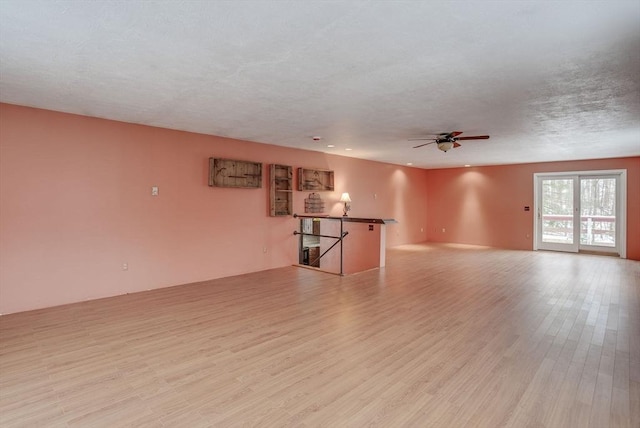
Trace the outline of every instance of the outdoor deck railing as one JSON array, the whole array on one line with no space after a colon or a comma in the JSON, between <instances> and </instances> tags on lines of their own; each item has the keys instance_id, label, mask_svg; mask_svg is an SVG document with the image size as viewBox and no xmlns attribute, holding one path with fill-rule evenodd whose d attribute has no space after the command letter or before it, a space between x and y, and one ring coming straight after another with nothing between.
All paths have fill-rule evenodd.
<instances>
[{"instance_id":1,"label":"outdoor deck railing","mask_svg":"<svg viewBox=\"0 0 640 428\"><path fill-rule=\"evenodd\" d=\"M580 219L580 242L587 245L606 246L615 246L615 216L587 215L583 215ZM542 215L542 224L543 240L546 242L571 242L573 235L573 215Z\"/></svg>"}]
</instances>

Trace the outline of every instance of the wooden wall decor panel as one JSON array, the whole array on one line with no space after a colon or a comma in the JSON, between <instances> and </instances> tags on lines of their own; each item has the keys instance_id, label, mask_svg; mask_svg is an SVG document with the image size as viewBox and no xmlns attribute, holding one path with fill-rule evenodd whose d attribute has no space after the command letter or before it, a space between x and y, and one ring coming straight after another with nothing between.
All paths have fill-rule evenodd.
<instances>
[{"instance_id":1,"label":"wooden wall decor panel","mask_svg":"<svg viewBox=\"0 0 640 428\"><path fill-rule=\"evenodd\" d=\"M249 188L262 188L262 163L218 158L209 158L209 186L222 187Z\"/></svg>"},{"instance_id":2,"label":"wooden wall decor panel","mask_svg":"<svg viewBox=\"0 0 640 428\"><path fill-rule=\"evenodd\" d=\"M299 183L298 188L299 191L334 191L334 171L330 170L303 168L298 168L298 179Z\"/></svg>"},{"instance_id":3,"label":"wooden wall decor panel","mask_svg":"<svg viewBox=\"0 0 640 428\"><path fill-rule=\"evenodd\" d=\"M291 166L285 165L272 164L270 167L270 216L288 216L293 215L293 171Z\"/></svg>"}]
</instances>

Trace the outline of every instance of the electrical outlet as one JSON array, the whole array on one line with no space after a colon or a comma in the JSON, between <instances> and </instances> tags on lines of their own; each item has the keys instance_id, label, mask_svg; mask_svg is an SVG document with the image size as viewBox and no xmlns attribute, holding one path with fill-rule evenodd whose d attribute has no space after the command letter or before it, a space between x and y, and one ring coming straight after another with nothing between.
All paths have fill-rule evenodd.
<instances>
[{"instance_id":1,"label":"electrical outlet","mask_svg":"<svg viewBox=\"0 0 640 428\"><path fill-rule=\"evenodd\" d=\"M420 230L420 232L424 232L424 228L421 227Z\"/></svg>"},{"instance_id":2,"label":"electrical outlet","mask_svg":"<svg viewBox=\"0 0 640 428\"><path fill-rule=\"evenodd\" d=\"M151 195L154 196L158 196L159 194L159 188L156 186L152 186L151 191Z\"/></svg>"},{"instance_id":3,"label":"electrical outlet","mask_svg":"<svg viewBox=\"0 0 640 428\"><path fill-rule=\"evenodd\" d=\"M128 269L128 263L123 263L122 268L123 271L127 271Z\"/></svg>"},{"instance_id":4,"label":"electrical outlet","mask_svg":"<svg viewBox=\"0 0 640 428\"><path fill-rule=\"evenodd\" d=\"M446 229L444 228L442 228L442 233L445 233L446 231Z\"/></svg>"},{"instance_id":5,"label":"electrical outlet","mask_svg":"<svg viewBox=\"0 0 640 428\"><path fill-rule=\"evenodd\" d=\"M263 247L263 253L267 253L267 247L265 247L267 246Z\"/></svg>"}]
</instances>

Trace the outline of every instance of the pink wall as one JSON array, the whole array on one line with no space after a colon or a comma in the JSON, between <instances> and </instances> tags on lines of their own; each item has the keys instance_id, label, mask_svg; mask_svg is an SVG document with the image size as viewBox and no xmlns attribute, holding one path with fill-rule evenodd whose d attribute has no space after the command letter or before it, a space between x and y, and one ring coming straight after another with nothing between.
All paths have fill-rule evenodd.
<instances>
[{"instance_id":1,"label":"pink wall","mask_svg":"<svg viewBox=\"0 0 640 428\"><path fill-rule=\"evenodd\" d=\"M8 313L205 280L289 265L297 262L297 240L292 234L298 223L292 218L268 217L268 164L275 163L335 170L335 192L323 194L331 215L342 215L339 195L347 190L353 199L351 216L396 218L400 223L387 226L387 247L424 241L465 243L517 249L532 249L533 212L523 212L523 205L533 206L533 172L627 168L628 172L628 258L640 259L640 158L534 164L427 171L312 152L15 106L0 103L0 313ZM214 156L258 161L264 163L263 189L227 189L207 187L208 158ZM294 192L294 211L302 213L306 192ZM160 197L150 196L151 185L160 187ZM122 271L122 263L128 263L130 269Z\"/></svg>"},{"instance_id":2,"label":"pink wall","mask_svg":"<svg viewBox=\"0 0 640 428\"><path fill-rule=\"evenodd\" d=\"M424 241L426 237L426 171L417 169L307 151L111 121L4 104L0 104L0 313L9 313L199 281L290 265L297 262L297 241L292 233L299 223L291 217L275 218L268 216L268 163L280 163L300 167L314 167L335 170L335 192L322 194L332 215L341 215L340 193L348 191L353 199L351 216L397 218L399 224L388 227L387 246ZM213 156L263 162L263 189L212 188L207 185L208 158ZM294 193L294 211L302 214L307 191ZM159 186L160 197L151 197L151 186ZM128 263L128 271L122 271L122 263Z\"/></svg>"},{"instance_id":3,"label":"pink wall","mask_svg":"<svg viewBox=\"0 0 640 428\"><path fill-rule=\"evenodd\" d=\"M432 170L427 171L428 221L427 241L471 244L513 249L531 250L533 246L533 223L534 219L533 174L548 172L627 169L627 258L640 260L640 157L629 158L528 164ZM524 212L524 206L530 206L532 211Z\"/></svg>"}]
</instances>

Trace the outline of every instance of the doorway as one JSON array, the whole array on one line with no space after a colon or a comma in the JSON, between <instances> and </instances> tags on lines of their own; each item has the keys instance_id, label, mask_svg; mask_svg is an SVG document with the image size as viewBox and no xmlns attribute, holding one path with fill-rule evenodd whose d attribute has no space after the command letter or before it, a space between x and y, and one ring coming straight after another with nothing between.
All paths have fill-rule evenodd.
<instances>
[{"instance_id":1,"label":"doorway","mask_svg":"<svg viewBox=\"0 0 640 428\"><path fill-rule=\"evenodd\" d=\"M534 228L534 250L547 250L573 252L580 251L613 254L626 259L626 205L626 169L612 171L596 171L534 174L535 215Z\"/></svg>"}]
</instances>

